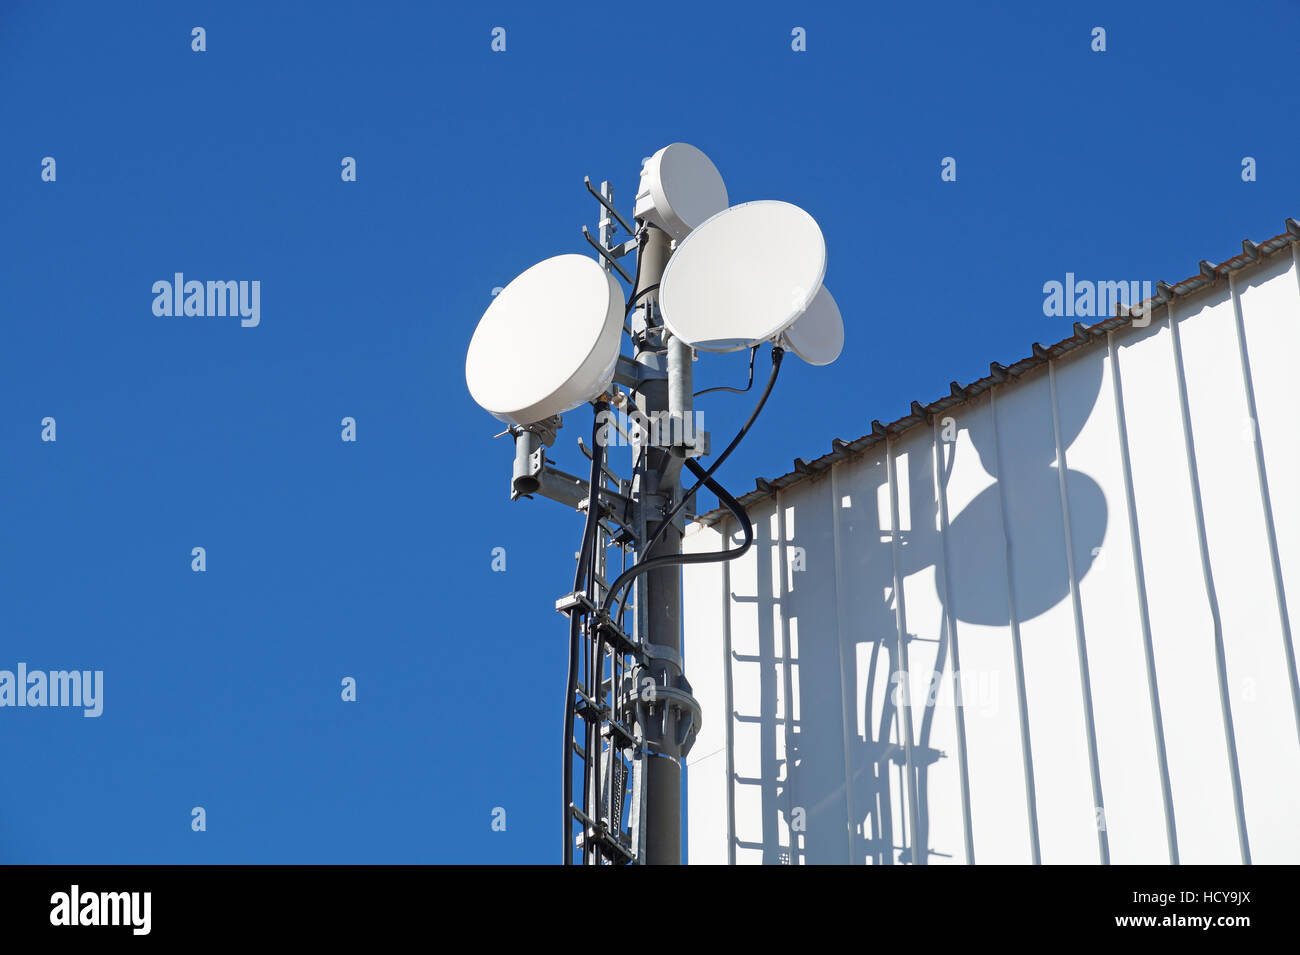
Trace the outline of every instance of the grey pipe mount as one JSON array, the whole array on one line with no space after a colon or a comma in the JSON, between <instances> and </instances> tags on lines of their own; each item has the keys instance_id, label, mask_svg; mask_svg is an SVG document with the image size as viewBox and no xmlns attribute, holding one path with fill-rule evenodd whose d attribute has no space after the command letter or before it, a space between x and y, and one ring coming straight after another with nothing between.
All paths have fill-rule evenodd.
<instances>
[{"instance_id":1,"label":"grey pipe mount","mask_svg":"<svg viewBox=\"0 0 1300 955\"><path fill-rule=\"evenodd\" d=\"M513 426L509 429L515 440L515 453L511 486L511 500L536 493L541 485L541 479L545 464L545 447L554 444L557 430L562 426L562 416L554 415L539 422L522 426Z\"/></svg>"}]
</instances>

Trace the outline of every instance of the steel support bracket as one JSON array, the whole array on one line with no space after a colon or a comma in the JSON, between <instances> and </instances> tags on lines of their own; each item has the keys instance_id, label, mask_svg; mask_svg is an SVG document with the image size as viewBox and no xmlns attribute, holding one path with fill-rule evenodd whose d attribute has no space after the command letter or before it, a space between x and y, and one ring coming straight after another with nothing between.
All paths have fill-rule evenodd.
<instances>
[{"instance_id":1,"label":"steel support bracket","mask_svg":"<svg viewBox=\"0 0 1300 955\"><path fill-rule=\"evenodd\" d=\"M657 676L649 699L644 699L639 687L643 675L652 676L645 668L637 668L633 684L637 721L644 731L646 751L682 759L688 754L698 734L702 721L702 708L692 694L689 682L682 675L676 678L676 686L665 685L662 673ZM675 732L670 732L670 726L675 728ZM669 715L676 717L670 722Z\"/></svg>"}]
</instances>

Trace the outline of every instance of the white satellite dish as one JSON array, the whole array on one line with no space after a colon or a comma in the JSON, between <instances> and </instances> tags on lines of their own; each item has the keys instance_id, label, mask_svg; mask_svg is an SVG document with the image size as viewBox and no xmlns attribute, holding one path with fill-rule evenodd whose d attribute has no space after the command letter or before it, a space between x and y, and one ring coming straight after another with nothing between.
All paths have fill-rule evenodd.
<instances>
[{"instance_id":1,"label":"white satellite dish","mask_svg":"<svg viewBox=\"0 0 1300 955\"><path fill-rule=\"evenodd\" d=\"M659 227L674 239L681 240L693 229L728 206L728 197L725 185L716 167L702 151L686 143L674 143L660 149L644 163L634 211L635 217Z\"/></svg>"},{"instance_id":2,"label":"white satellite dish","mask_svg":"<svg viewBox=\"0 0 1300 955\"><path fill-rule=\"evenodd\" d=\"M832 363L840 356L844 342L844 325L840 311L832 295L823 285L808 308L783 334L786 345L807 363L820 366Z\"/></svg>"},{"instance_id":3,"label":"white satellite dish","mask_svg":"<svg viewBox=\"0 0 1300 955\"><path fill-rule=\"evenodd\" d=\"M670 258L661 279L659 301L664 321L674 336L703 351L726 352L745 348L779 335L803 314L820 290L826 267L826 246L820 229L811 214L789 203L765 200L739 204L714 215L689 234Z\"/></svg>"},{"instance_id":4,"label":"white satellite dish","mask_svg":"<svg viewBox=\"0 0 1300 955\"><path fill-rule=\"evenodd\" d=\"M494 299L477 326L467 352L465 374L473 400L497 418L511 424L530 424L569 410L598 395L609 386L618 357L623 323L624 303L622 291L615 278L593 259L575 253L543 260L516 277Z\"/></svg>"}]
</instances>

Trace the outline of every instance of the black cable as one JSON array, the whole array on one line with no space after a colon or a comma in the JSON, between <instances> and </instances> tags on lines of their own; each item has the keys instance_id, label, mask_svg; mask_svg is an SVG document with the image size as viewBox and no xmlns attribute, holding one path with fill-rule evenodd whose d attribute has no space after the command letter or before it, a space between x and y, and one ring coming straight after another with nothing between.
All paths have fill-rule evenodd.
<instances>
[{"instance_id":1,"label":"black cable","mask_svg":"<svg viewBox=\"0 0 1300 955\"><path fill-rule=\"evenodd\" d=\"M588 818L599 819L600 788L599 784L602 741L599 727L593 727L591 719L584 719L583 765L584 771L582 802L583 812ZM585 621L586 678L584 691L588 701L594 701L598 707L602 704L600 689L600 676L603 639L588 616ZM597 509L597 528L589 553L588 572L585 583L587 599L594 603L596 598L597 556L601 542L599 522L604 509ZM584 835L583 858L584 864L601 865L600 847L598 843L589 843ZM590 510L592 500L599 502L599 491L604 483L603 467L595 485L589 484L588 498Z\"/></svg>"},{"instance_id":2,"label":"black cable","mask_svg":"<svg viewBox=\"0 0 1300 955\"><path fill-rule=\"evenodd\" d=\"M574 699L574 683L581 637L581 621L578 613L576 609L570 611L570 647L567 692L565 708L562 796L563 806L563 844L562 861L565 866L573 865L572 798Z\"/></svg>"},{"instance_id":3,"label":"black cable","mask_svg":"<svg viewBox=\"0 0 1300 955\"><path fill-rule=\"evenodd\" d=\"M613 596L637 576L658 568L672 565L706 563L732 560L743 555L753 543L753 533L752 524L743 506L704 469L689 457L684 463L698 478L700 483L717 495L719 502L731 512L740 522L745 538L744 543L738 549L692 554L672 554L641 561L617 578L607 592L601 607L601 611L607 611Z\"/></svg>"},{"instance_id":4,"label":"black cable","mask_svg":"<svg viewBox=\"0 0 1300 955\"><path fill-rule=\"evenodd\" d=\"M637 260L632 283L631 296L625 305L625 319L631 311L633 306L642 293L637 293L637 288L640 278L643 258L642 253L645 244L648 238L648 233L642 232L637 238Z\"/></svg>"},{"instance_id":5,"label":"black cable","mask_svg":"<svg viewBox=\"0 0 1300 955\"><path fill-rule=\"evenodd\" d=\"M775 384L784 353L782 347L774 345L772 349L772 369L763 393L748 419L729 444L712 463L706 473L710 477L716 472L745 436L756 420L764 406ZM682 496L663 521L642 551L647 552L671 523L676 515L695 494L705 482L701 479Z\"/></svg>"},{"instance_id":6,"label":"black cable","mask_svg":"<svg viewBox=\"0 0 1300 955\"><path fill-rule=\"evenodd\" d=\"M756 345L751 348L750 353L747 385L742 389L729 386L718 386L705 389L694 393L692 397L697 397L710 393L722 391L727 391L742 394L746 393L751 389L753 382L753 375L755 358L759 347L760 346Z\"/></svg>"},{"instance_id":7,"label":"black cable","mask_svg":"<svg viewBox=\"0 0 1300 955\"><path fill-rule=\"evenodd\" d=\"M580 612L575 608L570 610L570 640L565 708L562 794L564 823L563 863L570 866L573 861L572 813L573 733L575 714L574 704L582 629ZM588 490L588 506L573 588L574 593L585 590L594 555L600 509L599 490L604 444L599 440L602 423L601 412L608 409L607 403L597 402L593 428L591 466Z\"/></svg>"},{"instance_id":8,"label":"black cable","mask_svg":"<svg viewBox=\"0 0 1300 955\"><path fill-rule=\"evenodd\" d=\"M631 299L627 302L625 310L625 318L629 314L640 298L649 293L656 290L660 287L660 283L654 283L637 292L634 283L634 294ZM639 281L640 251L638 251L638 260L637 281Z\"/></svg>"},{"instance_id":9,"label":"black cable","mask_svg":"<svg viewBox=\"0 0 1300 955\"><path fill-rule=\"evenodd\" d=\"M650 235L642 232L637 240L637 269L632 275L632 296L623 307L623 328L628 334L632 334L632 326L628 325L628 317L632 312L632 307L649 289L637 292L637 283L641 281L641 253ZM658 288L658 284L649 287ZM637 221L637 226L640 227L641 223Z\"/></svg>"},{"instance_id":10,"label":"black cable","mask_svg":"<svg viewBox=\"0 0 1300 955\"><path fill-rule=\"evenodd\" d=\"M601 768L603 752L603 742L600 727L592 727L591 722L587 720L586 725L588 729L584 779L584 802L589 798L596 802L585 810L588 816L599 821L601 817L600 805L603 791L603 774ZM604 642L602 632L596 627L596 635L592 642L592 660L588 672L589 684L588 697L596 702L597 706L603 708L604 704L602 685L604 666ZM589 847L584 837L584 858L596 866L602 863L601 844L593 839Z\"/></svg>"},{"instance_id":11,"label":"black cable","mask_svg":"<svg viewBox=\"0 0 1300 955\"><path fill-rule=\"evenodd\" d=\"M685 458L685 465L699 477L696 483L685 493L663 521L647 543L639 550L642 555L647 555L680 510L703 485L712 489L710 479L749 431L763 408L775 384L784 353L782 347L774 345L772 349L772 370L763 392L748 419L729 444L707 470L701 469L692 458ZM601 610L607 610L624 585L647 569L645 561L641 561L622 574L608 590ZM620 609L623 602L620 596Z\"/></svg>"}]
</instances>

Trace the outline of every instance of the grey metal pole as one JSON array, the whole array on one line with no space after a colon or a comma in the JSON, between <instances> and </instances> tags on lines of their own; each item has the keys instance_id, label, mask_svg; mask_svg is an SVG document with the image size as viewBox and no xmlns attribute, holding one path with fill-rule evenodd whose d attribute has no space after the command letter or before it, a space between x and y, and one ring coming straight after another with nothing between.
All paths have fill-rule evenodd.
<instances>
[{"instance_id":1,"label":"grey metal pole","mask_svg":"<svg viewBox=\"0 0 1300 955\"><path fill-rule=\"evenodd\" d=\"M646 770L646 860L648 864L681 864L681 763L684 756L679 745L678 710L663 700L651 707L653 725L642 728L658 752L648 760ZM658 688L684 688L681 659L680 568L673 566L643 574L637 581L637 618L640 641L647 659L648 671ZM657 295L651 291L639 300L638 320L632 329L641 342L634 360L643 368L635 395L636 404L653 420L666 421L670 407L669 365L679 374L671 386L674 399L681 400L680 351L669 363L660 352L666 343L667 331L654 325ZM640 510L637 523L652 537L662 523L663 507L672 504L679 489L682 459L666 450L647 446L634 488L634 504ZM669 235L651 226L640 252L638 293L659 282L671 250ZM640 560L680 553L681 534L674 526L663 531L651 552L639 556ZM642 435L641 442L649 443L651 435Z\"/></svg>"}]
</instances>

